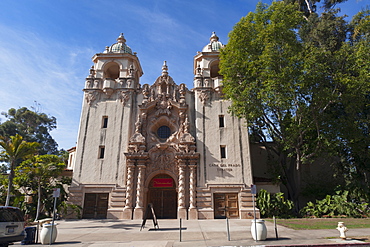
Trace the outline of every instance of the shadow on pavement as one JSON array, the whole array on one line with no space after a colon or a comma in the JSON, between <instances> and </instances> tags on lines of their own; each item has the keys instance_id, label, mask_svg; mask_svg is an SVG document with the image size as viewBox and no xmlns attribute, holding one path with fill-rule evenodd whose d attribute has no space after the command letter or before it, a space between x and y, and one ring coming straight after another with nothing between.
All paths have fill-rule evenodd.
<instances>
[{"instance_id":1,"label":"shadow on pavement","mask_svg":"<svg viewBox=\"0 0 370 247\"><path fill-rule=\"evenodd\" d=\"M90 229L99 228L99 229L103 227L116 229L120 229L129 230L135 228L140 228L140 224L128 224L121 223L112 225L104 226L106 225L88 226L89 225L76 227L74 228L81 229Z\"/></svg>"},{"instance_id":2,"label":"shadow on pavement","mask_svg":"<svg viewBox=\"0 0 370 247\"><path fill-rule=\"evenodd\" d=\"M278 239L274 238L267 238L266 241L274 241L287 240L291 240L291 238L279 237ZM261 242L260 240L259 242Z\"/></svg>"},{"instance_id":3,"label":"shadow on pavement","mask_svg":"<svg viewBox=\"0 0 370 247\"><path fill-rule=\"evenodd\" d=\"M147 231L179 231L180 229L180 228L161 228L157 229L155 228L151 228ZM186 226L185 228L181 228L181 231L182 230L187 230Z\"/></svg>"},{"instance_id":4,"label":"shadow on pavement","mask_svg":"<svg viewBox=\"0 0 370 247\"><path fill-rule=\"evenodd\" d=\"M83 242L79 241L66 241L64 242L55 242L52 244L67 244L65 245L70 244L80 244Z\"/></svg>"}]
</instances>

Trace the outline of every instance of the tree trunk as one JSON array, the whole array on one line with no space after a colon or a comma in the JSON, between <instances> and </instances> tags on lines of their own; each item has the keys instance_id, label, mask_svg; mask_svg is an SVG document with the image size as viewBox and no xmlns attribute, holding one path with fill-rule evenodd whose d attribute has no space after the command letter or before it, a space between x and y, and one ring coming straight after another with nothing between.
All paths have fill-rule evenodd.
<instances>
[{"instance_id":1,"label":"tree trunk","mask_svg":"<svg viewBox=\"0 0 370 247\"><path fill-rule=\"evenodd\" d=\"M39 213L41 204L41 184L39 180L38 185L38 196L37 207L36 212L35 221L37 221L39 217Z\"/></svg>"},{"instance_id":2,"label":"tree trunk","mask_svg":"<svg viewBox=\"0 0 370 247\"><path fill-rule=\"evenodd\" d=\"M9 206L10 202L10 198L13 185L14 171L14 161L12 161L10 167L10 173L8 178L9 182L8 180L7 196L6 199L5 206Z\"/></svg>"}]
</instances>

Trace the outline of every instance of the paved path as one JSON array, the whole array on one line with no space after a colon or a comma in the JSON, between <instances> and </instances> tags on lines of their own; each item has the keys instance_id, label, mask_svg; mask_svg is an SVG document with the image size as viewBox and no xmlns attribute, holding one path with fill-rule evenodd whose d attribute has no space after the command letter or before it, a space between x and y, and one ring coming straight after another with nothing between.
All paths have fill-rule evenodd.
<instances>
[{"instance_id":1,"label":"paved path","mask_svg":"<svg viewBox=\"0 0 370 247\"><path fill-rule=\"evenodd\" d=\"M266 241L254 241L251 236L251 220L229 220L230 238L230 242L228 240L226 220L186 220L182 221L182 241L180 242L179 220L159 220L158 223L160 230L153 229L153 222L148 220L144 229L140 232L141 221L135 220L62 220L57 222L58 235L56 241L52 246L90 247L130 247L132 246L139 247L206 246L295 246L300 245L307 246L311 245L322 246L353 246L365 243L362 241L353 239L354 236L366 236L370 235L370 229L351 229L347 232L348 240L339 240L339 232L335 229L337 225L333 225L333 229L325 230L293 230L282 226L278 226L279 239L276 241L274 227L272 223L266 222L268 233ZM27 245L30 246L41 246L41 244ZM20 245L20 243L16 243L15 246ZM364 246L370 246L370 242L368 244ZM329 237L333 239L326 239Z\"/></svg>"}]
</instances>

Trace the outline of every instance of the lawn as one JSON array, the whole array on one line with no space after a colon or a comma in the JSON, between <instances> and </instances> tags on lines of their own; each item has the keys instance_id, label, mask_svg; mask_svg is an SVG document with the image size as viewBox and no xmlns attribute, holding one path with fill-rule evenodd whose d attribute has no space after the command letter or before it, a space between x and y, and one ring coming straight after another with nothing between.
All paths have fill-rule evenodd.
<instances>
[{"instance_id":1,"label":"lawn","mask_svg":"<svg viewBox=\"0 0 370 247\"><path fill-rule=\"evenodd\" d=\"M313 218L315 219L309 218L296 218L292 219L277 219L277 224L294 229L298 230L302 230L307 229L305 230L320 229L336 229L338 222L342 221L349 229L358 228L370 228L370 218Z\"/></svg>"},{"instance_id":2,"label":"lawn","mask_svg":"<svg viewBox=\"0 0 370 247\"><path fill-rule=\"evenodd\" d=\"M370 218L312 218L298 218L300 219L294 218L296 219L277 219L277 224L297 230L302 230L325 229L336 229L338 222L342 221L349 229L360 228L370 228ZM359 240L366 242L370 242L370 235L365 236L356 236L351 238ZM267 219L267 221L274 222L271 219Z\"/></svg>"}]
</instances>

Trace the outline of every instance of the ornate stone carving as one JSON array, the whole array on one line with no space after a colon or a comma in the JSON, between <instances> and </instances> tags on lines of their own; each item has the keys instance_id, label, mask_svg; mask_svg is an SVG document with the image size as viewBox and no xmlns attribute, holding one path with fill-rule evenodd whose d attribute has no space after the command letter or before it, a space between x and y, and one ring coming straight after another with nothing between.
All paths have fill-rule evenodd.
<instances>
[{"instance_id":1,"label":"ornate stone carving","mask_svg":"<svg viewBox=\"0 0 370 247\"><path fill-rule=\"evenodd\" d=\"M179 141L180 141L179 146L179 151L186 153L194 152L195 150L195 139L189 132L190 123L188 119L188 117L186 114L185 120L181 125L181 131Z\"/></svg>"},{"instance_id":2,"label":"ornate stone carving","mask_svg":"<svg viewBox=\"0 0 370 247\"><path fill-rule=\"evenodd\" d=\"M125 106L130 97L131 93L128 91L120 91L119 99L123 106Z\"/></svg>"},{"instance_id":3,"label":"ornate stone carving","mask_svg":"<svg viewBox=\"0 0 370 247\"><path fill-rule=\"evenodd\" d=\"M211 85L211 80L208 78L204 80L204 86L206 87L210 87Z\"/></svg>"},{"instance_id":4,"label":"ornate stone carving","mask_svg":"<svg viewBox=\"0 0 370 247\"><path fill-rule=\"evenodd\" d=\"M135 71L133 66L132 63L129 67L128 72L128 77L134 77L134 71Z\"/></svg>"},{"instance_id":5,"label":"ornate stone carving","mask_svg":"<svg viewBox=\"0 0 370 247\"><path fill-rule=\"evenodd\" d=\"M96 78L94 81L94 83L93 88L96 89L100 88L100 79Z\"/></svg>"},{"instance_id":6,"label":"ornate stone carving","mask_svg":"<svg viewBox=\"0 0 370 247\"><path fill-rule=\"evenodd\" d=\"M135 127L135 131L134 135L130 138L130 140L128 148L129 153L144 153L145 149L146 149L145 144L145 138L141 133L141 125L142 127L141 115L138 115L137 122L136 120Z\"/></svg>"},{"instance_id":7,"label":"ornate stone carving","mask_svg":"<svg viewBox=\"0 0 370 247\"><path fill-rule=\"evenodd\" d=\"M196 74L197 77L201 77L202 75L202 68L201 68L199 63L198 63L196 71L197 71Z\"/></svg>"},{"instance_id":8,"label":"ornate stone carving","mask_svg":"<svg viewBox=\"0 0 370 247\"><path fill-rule=\"evenodd\" d=\"M137 185L136 194L136 208L142 208L143 206L143 201L142 197L143 193L143 186L144 178L143 180L145 169L145 165L141 164L142 165L138 165Z\"/></svg>"},{"instance_id":9,"label":"ornate stone carving","mask_svg":"<svg viewBox=\"0 0 370 247\"><path fill-rule=\"evenodd\" d=\"M117 84L117 88L124 88L125 83L125 79L124 78L120 78L116 80L118 81Z\"/></svg>"},{"instance_id":10,"label":"ornate stone carving","mask_svg":"<svg viewBox=\"0 0 370 247\"><path fill-rule=\"evenodd\" d=\"M178 186L178 207L181 208L185 208L185 170L186 166L182 160L178 160L179 164L178 169L179 169Z\"/></svg>"},{"instance_id":11,"label":"ornate stone carving","mask_svg":"<svg viewBox=\"0 0 370 247\"><path fill-rule=\"evenodd\" d=\"M179 95L180 93L180 99L179 101L181 105L185 104L186 102L185 93L186 95L186 85L182 83L181 85L180 83Z\"/></svg>"},{"instance_id":12,"label":"ornate stone carving","mask_svg":"<svg viewBox=\"0 0 370 247\"><path fill-rule=\"evenodd\" d=\"M126 193L125 208L132 208L132 202L133 186L133 182L134 176L133 178L135 166L133 162L128 160L127 163L127 169L126 188Z\"/></svg>"},{"instance_id":13,"label":"ornate stone carving","mask_svg":"<svg viewBox=\"0 0 370 247\"><path fill-rule=\"evenodd\" d=\"M127 81L127 88L131 88L134 81L135 80L129 79Z\"/></svg>"},{"instance_id":14,"label":"ornate stone carving","mask_svg":"<svg viewBox=\"0 0 370 247\"><path fill-rule=\"evenodd\" d=\"M165 97L161 96L160 99L161 100L157 102L156 107L157 110L155 114L157 117L161 115L166 115L170 116L171 114L172 105L171 102L163 98Z\"/></svg>"},{"instance_id":15,"label":"ornate stone carving","mask_svg":"<svg viewBox=\"0 0 370 247\"><path fill-rule=\"evenodd\" d=\"M86 100L89 105L90 107L95 100L96 100L96 95L97 97L98 92L94 91L88 91L87 93L86 91L85 98Z\"/></svg>"},{"instance_id":16,"label":"ornate stone carving","mask_svg":"<svg viewBox=\"0 0 370 247\"><path fill-rule=\"evenodd\" d=\"M135 125L135 132L130 139L127 153L125 153L127 159L138 161L137 177L133 180L136 184L136 207L141 207L143 202L143 181L157 174L162 173L170 174L174 179L178 181L178 206L183 212L188 203L187 189L193 189L190 193L192 200L191 205L195 206L195 198L196 176L195 168L188 174L186 163L190 160L197 160L200 156L196 152L195 139L191 134L191 124L187 115L188 107L186 104L186 96L188 92L185 83L177 86L168 74L168 69L165 62L162 68L162 75L158 77L155 83L151 86L144 84L141 91L143 97L141 102L140 109ZM157 131L162 126L167 126L171 132L168 137L164 138L159 137ZM146 160L146 166L140 169L140 160ZM188 178L192 180L186 181ZM131 193L135 194L135 190Z\"/></svg>"},{"instance_id":17,"label":"ornate stone carving","mask_svg":"<svg viewBox=\"0 0 370 247\"><path fill-rule=\"evenodd\" d=\"M201 93L200 91L199 98L200 100L203 105L205 105L209 99L210 95L209 97L209 92L207 91L202 91Z\"/></svg>"},{"instance_id":18,"label":"ornate stone carving","mask_svg":"<svg viewBox=\"0 0 370 247\"><path fill-rule=\"evenodd\" d=\"M192 164L188 166L190 167L189 185L189 204L190 204L189 208L196 208L196 190L195 192L196 184L196 165Z\"/></svg>"},{"instance_id":19,"label":"ornate stone carving","mask_svg":"<svg viewBox=\"0 0 370 247\"><path fill-rule=\"evenodd\" d=\"M144 84L143 87L142 91L143 97L142 105L143 104L147 104L145 103L149 102L149 97L150 91L149 86L148 84Z\"/></svg>"},{"instance_id":20,"label":"ornate stone carving","mask_svg":"<svg viewBox=\"0 0 370 247\"><path fill-rule=\"evenodd\" d=\"M163 144L158 144L158 145L150 149L148 153L149 153L149 157L150 163L148 163L147 168L147 173L148 175L156 171L160 170L164 170L168 171L173 174L177 174L175 163L175 150L171 147L169 145Z\"/></svg>"},{"instance_id":21,"label":"ornate stone carving","mask_svg":"<svg viewBox=\"0 0 370 247\"><path fill-rule=\"evenodd\" d=\"M197 87L201 87L202 86L202 82L201 78L196 78L195 81L195 86Z\"/></svg>"},{"instance_id":22,"label":"ornate stone carving","mask_svg":"<svg viewBox=\"0 0 370 247\"><path fill-rule=\"evenodd\" d=\"M87 89L91 89L93 85L93 79L91 78L86 78L85 87Z\"/></svg>"}]
</instances>

